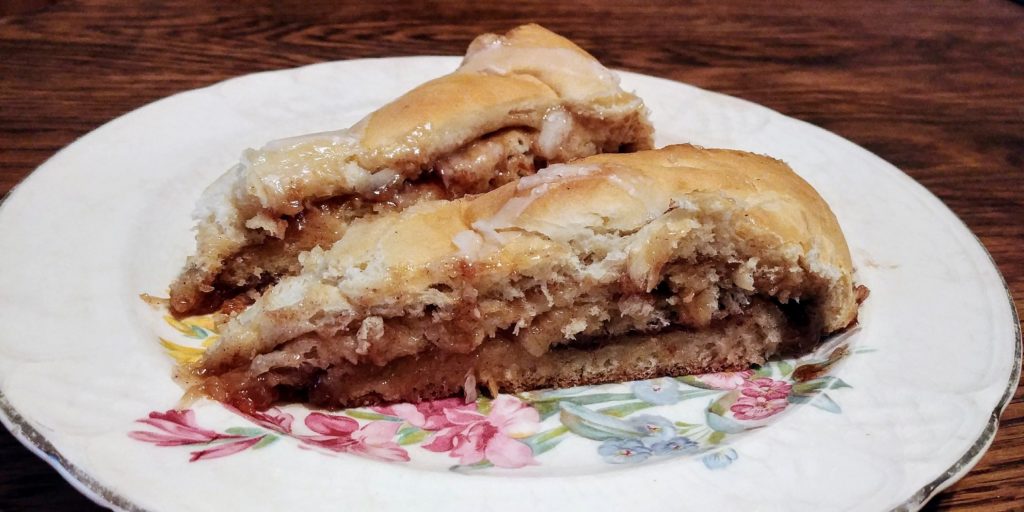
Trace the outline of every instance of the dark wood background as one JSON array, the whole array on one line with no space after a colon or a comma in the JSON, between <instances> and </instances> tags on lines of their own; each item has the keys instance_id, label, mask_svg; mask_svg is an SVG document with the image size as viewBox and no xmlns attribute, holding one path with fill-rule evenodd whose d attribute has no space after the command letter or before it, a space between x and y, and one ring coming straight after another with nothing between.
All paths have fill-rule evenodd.
<instances>
[{"instance_id":1,"label":"dark wood background","mask_svg":"<svg viewBox=\"0 0 1024 512\"><path fill-rule=\"evenodd\" d=\"M213 3L145 1L132 2L0 0L0 195L6 192L57 150L110 119L164 96L246 73L348 58L403 55L460 54L474 34L503 30L535 20L577 41L609 66L671 78L750 100L841 134L895 164L944 200L984 242L1005 276L1019 311L1024 307L1024 7L1007 1L913 1L769 2L759 1L649 2L627 7L614 0L591 0L579 3L520 0L493 5L485 1L337 2L290 1ZM927 510L1024 510L1024 387L1003 415L1003 424L991 450L967 477L935 499ZM5 432L0 433L0 510L90 510L93 506Z\"/></svg>"}]
</instances>

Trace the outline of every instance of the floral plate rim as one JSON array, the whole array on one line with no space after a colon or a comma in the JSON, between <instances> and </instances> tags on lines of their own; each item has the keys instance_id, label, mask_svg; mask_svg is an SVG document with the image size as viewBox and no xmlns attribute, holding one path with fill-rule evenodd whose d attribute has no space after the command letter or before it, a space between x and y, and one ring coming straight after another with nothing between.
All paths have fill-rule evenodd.
<instances>
[{"instance_id":1,"label":"floral plate rim","mask_svg":"<svg viewBox=\"0 0 1024 512\"><path fill-rule=\"evenodd\" d=\"M1014 304L1011 291L987 249L962 220L946 208L963 230L970 234L988 259L1009 302L1011 319L1013 323L1014 354L1007 384L991 411L982 431L958 459L898 505L892 510L917 510L938 493L948 487L977 463L991 444L999 425L1000 416L1010 402L1017 387L1021 372L1022 336L1019 316ZM71 461L59 450L14 407L2 390L0 390L0 422L28 449L52 467L77 490L96 503L117 510L146 510L128 498L106 486ZM828 131L801 120L784 115L761 105L739 98L701 89L705 93L746 103L805 126L832 135ZM230 79L207 87L175 94L150 104L160 103L184 94L218 86L237 79L252 76L251 74ZM893 169L903 179L917 186L917 190L940 204L938 198L897 169ZM395 60L394 56L385 58L357 59L346 61L350 63ZM0 209L17 189L19 185L0 198ZM639 73L619 72L646 78L651 76ZM283 69L254 74L268 74L295 69ZM333 61L314 65L334 64L339 61ZM870 154L866 149L856 146L861 151ZM421 59L424 57L411 57L408 59ZM64 151L60 150L51 160ZM34 175L34 170L26 179ZM698 88L684 83L688 87Z\"/></svg>"},{"instance_id":2,"label":"floral plate rim","mask_svg":"<svg viewBox=\"0 0 1024 512\"><path fill-rule=\"evenodd\" d=\"M0 390L0 423L24 446L54 469L77 490L97 504L117 510L136 512L145 510L121 495L100 483L70 461L45 438L37 429L30 425L10 403ZM951 485L960 476L973 468L993 442L1000 423L1000 417L1014 395L1021 374L1022 334L1016 309L1012 308L1013 318L1016 325L1014 363L1008 383L1000 399L993 409L986 427L965 453L944 471L892 510L917 510L937 494ZM1003 285L1012 306L1012 297L1004 278Z\"/></svg>"},{"instance_id":3,"label":"floral plate rim","mask_svg":"<svg viewBox=\"0 0 1024 512\"><path fill-rule=\"evenodd\" d=\"M128 499L100 483L74 464L52 445L46 437L24 419L0 389L0 423L24 446L54 469L77 490L97 504L117 510L136 512L146 511ZM937 494L951 485L959 477L975 466L993 442L1000 423L1001 414L1011 401L1021 376L1022 347L1022 332L1020 328L1020 319L1013 303L1011 292L1004 278L1000 275L1011 306L1012 317L1015 324L1015 343L1014 362L1006 388L991 413L986 427L965 453L944 471L892 510L917 510ZM995 263L986 249L986 253L993 264ZM1 208L4 200L0 200Z\"/></svg>"}]
</instances>

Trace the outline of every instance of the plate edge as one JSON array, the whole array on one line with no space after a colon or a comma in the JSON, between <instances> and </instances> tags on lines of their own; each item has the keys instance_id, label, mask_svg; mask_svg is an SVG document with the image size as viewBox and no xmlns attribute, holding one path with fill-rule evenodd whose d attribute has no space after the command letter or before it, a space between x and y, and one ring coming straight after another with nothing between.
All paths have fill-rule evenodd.
<instances>
[{"instance_id":1,"label":"plate edge","mask_svg":"<svg viewBox=\"0 0 1024 512\"><path fill-rule=\"evenodd\" d=\"M121 512L146 512L146 510L102 484L80 468L69 461L39 430L34 427L17 411L4 394L0 390L0 421L12 436L31 452L57 471L60 476L77 490L96 504Z\"/></svg>"},{"instance_id":2,"label":"plate edge","mask_svg":"<svg viewBox=\"0 0 1024 512\"><path fill-rule=\"evenodd\" d=\"M944 472L924 486L902 503L890 509L893 512L911 512L920 510L939 493L953 485L966 475L979 462L993 442L999 427L1001 416L1011 401L1020 383L1022 362L1022 334L1020 317L1015 304L1013 295L1006 280L988 249L960 217L947 207L964 228L969 232L982 249L995 269L1005 292L1014 328L1015 345L1013 365L1010 372L1010 378L1002 396L993 409L986 426L980 435L965 453Z\"/></svg>"}]
</instances>

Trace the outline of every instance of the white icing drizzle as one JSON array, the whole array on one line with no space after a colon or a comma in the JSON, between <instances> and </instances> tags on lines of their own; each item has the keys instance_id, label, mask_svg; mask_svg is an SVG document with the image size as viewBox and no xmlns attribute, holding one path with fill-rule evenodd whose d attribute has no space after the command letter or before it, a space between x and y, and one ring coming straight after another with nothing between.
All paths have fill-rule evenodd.
<instances>
[{"instance_id":1,"label":"white icing drizzle","mask_svg":"<svg viewBox=\"0 0 1024 512\"><path fill-rule=\"evenodd\" d=\"M238 216L234 198L238 189L243 188L237 184L244 181L244 175L246 168L245 163L239 163L234 166L205 189L193 213L194 218L201 221L211 220L225 228L234 224Z\"/></svg>"},{"instance_id":2,"label":"white icing drizzle","mask_svg":"<svg viewBox=\"0 0 1024 512\"><path fill-rule=\"evenodd\" d=\"M463 258L471 261L477 259L484 244L484 239L480 234L472 230L463 230L455 235L452 240L453 244L459 249L458 255Z\"/></svg>"},{"instance_id":3,"label":"white icing drizzle","mask_svg":"<svg viewBox=\"0 0 1024 512\"><path fill-rule=\"evenodd\" d=\"M274 140L267 143L261 148L261 151L275 152L280 151L286 151L302 144L311 143L320 143L323 145L335 146L347 143L354 144L357 142L357 138L351 133L349 129L328 131L301 135Z\"/></svg>"},{"instance_id":4,"label":"white icing drizzle","mask_svg":"<svg viewBox=\"0 0 1024 512\"><path fill-rule=\"evenodd\" d=\"M506 240L500 230L515 226L518 219L532 203L560 184L588 178L604 169L598 164L555 164L531 176L522 178L517 185L517 194L509 199L491 216L477 220L471 226L471 230L460 231L453 239L454 245L459 248L459 255L470 260L479 258L485 249L495 249L505 244ZM665 195L643 183L637 183L636 178L627 173L623 174L609 172L603 177L629 195L643 202L651 219L656 218L670 208L670 202Z\"/></svg>"},{"instance_id":5,"label":"white icing drizzle","mask_svg":"<svg viewBox=\"0 0 1024 512\"><path fill-rule=\"evenodd\" d=\"M650 186L645 187L641 184L637 184L638 178L630 174L610 173L607 176L609 182L614 184L624 191L630 196L642 202L645 206L648 212L648 218L652 220L666 212L670 207L670 201L664 194ZM648 191L643 194L640 189Z\"/></svg>"},{"instance_id":6,"label":"white icing drizzle","mask_svg":"<svg viewBox=\"0 0 1024 512\"><path fill-rule=\"evenodd\" d=\"M542 156L550 160L557 156L561 148L567 137L571 133L573 126L573 118L567 111L561 108L556 108L550 110L545 114L537 142Z\"/></svg>"},{"instance_id":7,"label":"white icing drizzle","mask_svg":"<svg viewBox=\"0 0 1024 512\"><path fill-rule=\"evenodd\" d=\"M596 165L555 164L535 174L521 179L517 186L517 195L506 201L499 210L489 217L478 220L471 225L472 229L481 237L484 244L493 248L503 246L506 240L498 230L516 226L515 222L529 206L534 201L545 194L557 184L568 182L584 178L602 169ZM460 244L468 242L468 237L464 237L460 242L452 241L460 248Z\"/></svg>"},{"instance_id":8,"label":"white icing drizzle","mask_svg":"<svg viewBox=\"0 0 1024 512\"><path fill-rule=\"evenodd\" d=\"M533 175L522 178L517 185L517 191L525 191L546 184L571 181L578 179L584 178L601 170L601 166L595 165L559 164L555 164L539 171Z\"/></svg>"},{"instance_id":9,"label":"white icing drizzle","mask_svg":"<svg viewBox=\"0 0 1024 512\"><path fill-rule=\"evenodd\" d=\"M478 220L470 226L482 236L484 241L495 246L502 246L506 241L497 230L514 226L514 222L536 198L546 192L548 186L544 185L533 189L527 196L515 196L509 199L495 214L488 218Z\"/></svg>"},{"instance_id":10,"label":"white icing drizzle","mask_svg":"<svg viewBox=\"0 0 1024 512\"><path fill-rule=\"evenodd\" d=\"M532 69L546 69L571 74L589 81L597 81L609 87L617 88L619 84L619 77L594 59L576 51L567 48L521 47L512 47L499 40L488 44L475 53L468 55L460 67L459 72L481 72L505 75Z\"/></svg>"},{"instance_id":11,"label":"white icing drizzle","mask_svg":"<svg viewBox=\"0 0 1024 512\"><path fill-rule=\"evenodd\" d=\"M358 191L363 194L383 189L397 183L401 180L401 176L397 171L386 168L369 174L367 179L363 182L358 184Z\"/></svg>"}]
</instances>

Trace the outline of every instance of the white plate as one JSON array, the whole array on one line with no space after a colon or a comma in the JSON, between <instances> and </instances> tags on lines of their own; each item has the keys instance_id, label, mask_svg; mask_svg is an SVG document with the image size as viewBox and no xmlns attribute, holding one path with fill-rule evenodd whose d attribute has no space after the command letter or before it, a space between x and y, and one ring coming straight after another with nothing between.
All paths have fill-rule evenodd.
<instances>
[{"instance_id":1,"label":"white plate","mask_svg":"<svg viewBox=\"0 0 1024 512\"><path fill-rule=\"evenodd\" d=\"M344 127L416 84L455 68L457 57L428 57L337 62L246 76L158 101L110 122L58 153L17 188L0 210L0 323L0 417L7 428L89 497L114 508L129 510L396 510L663 509L852 510L914 509L969 470L987 447L1019 376L1019 327L1002 280L982 246L943 204L893 166L838 136L751 103L666 80L622 72L623 84L644 98L653 113L658 145L679 142L756 151L783 159L820 191L835 211L849 240L860 282L872 289L858 330L845 338L847 356L816 381L795 366L824 361L831 351L766 366L759 374L715 380L668 380L579 389L556 395L531 394L434 416L433 426L411 411L383 411L388 418L349 411L326 417L293 405L278 413L276 422L250 422L215 403L199 402L188 416L152 416L147 424L135 421L176 406L181 391L169 377L173 362L156 337L180 344L195 343L211 333L185 327L186 337L137 297L140 292L163 294L192 246L189 213L202 188L235 161L243 148L284 136ZM775 401L758 409L740 397L759 394ZM446 434L465 442L457 453L444 450ZM410 461L381 463L360 453ZM594 411L612 406L624 419Z\"/></svg>"}]
</instances>

